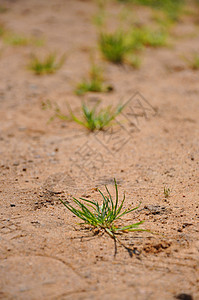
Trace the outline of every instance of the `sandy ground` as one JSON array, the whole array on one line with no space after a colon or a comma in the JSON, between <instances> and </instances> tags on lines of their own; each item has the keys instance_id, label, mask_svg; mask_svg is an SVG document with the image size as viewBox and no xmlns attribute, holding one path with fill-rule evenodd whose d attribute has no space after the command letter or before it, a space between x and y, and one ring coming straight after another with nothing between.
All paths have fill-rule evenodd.
<instances>
[{"instance_id":1,"label":"sandy ground","mask_svg":"<svg viewBox=\"0 0 199 300\"><path fill-rule=\"evenodd\" d=\"M89 133L82 127L75 123L58 120L48 123L53 110L42 110L42 102L48 100L59 105L67 113L67 101L76 112L81 107L81 99L73 93L76 85L88 72L90 52L99 53L97 47L97 31L91 20L98 10L95 1L64 0L32 1L17 0L6 2L7 11L0 14L1 23L8 29L18 33L39 38L45 38L46 42L41 48L31 45L14 47L6 44L0 39L0 193L0 299L147 299L174 299L177 295L185 293L199 300L199 211L198 206L199 190L199 98L198 71L190 70L180 56L199 49L198 28L190 17L175 26L171 47L156 49L147 48L142 55L143 63L139 71L127 66L117 66L106 62L97 54L97 59L104 67L107 81L113 85L114 89L112 93L100 95L88 95L87 100L95 103L97 96L106 104L116 105L121 100L126 101L130 99L129 106L112 129L104 133ZM142 201L140 209L122 219L125 224L145 220L143 227L156 233L142 232L124 234L120 239L134 251L133 258L118 244L118 254L114 259L114 244L112 239L104 234L95 236L89 229L79 226L77 218L71 215L60 202L59 198L71 202L71 196L101 199L96 187L103 189L105 184L114 193L113 177L117 179L120 195L126 190L126 201L125 208L130 208ZM55 50L59 55L66 54L66 63L56 74L40 77L33 74L26 67L32 53L43 55ZM164 187L171 188L171 195L166 199L164 195ZM111 4L112 13L117 12L118 4ZM132 115L132 108L139 111L139 118Z\"/></svg>"}]
</instances>

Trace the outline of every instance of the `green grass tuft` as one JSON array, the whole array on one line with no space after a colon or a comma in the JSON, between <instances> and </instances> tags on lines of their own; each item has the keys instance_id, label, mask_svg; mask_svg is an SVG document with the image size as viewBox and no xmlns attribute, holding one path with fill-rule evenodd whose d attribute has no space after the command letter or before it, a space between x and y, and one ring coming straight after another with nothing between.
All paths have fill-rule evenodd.
<instances>
[{"instance_id":1,"label":"green grass tuft","mask_svg":"<svg viewBox=\"0 0 199 300\"><path fill-rule=\"evenodd\" d=\"M157 9L161 10L173 21L177 21L182 10L183 6L185 2L184 0L117 0L117 1L125 3L130 3L147 6Z\"/></svg>"},{"instance_id":2,"label":"green grass tuft","mask_svg":"<svg viewBox=\"0 0 199 300\"><path fill-rule=\"evenodd\" d=\"M164 187L164 194L165 198L168 198L169 197L171 192L170 188Z\"/></svg>"},{"instance_id":3,"label":"green grass tuft","mask_svg":"<svg viewBox=\"0 0 199 300\"><path fill-rule=\"evenodd\" d=\"M17 46L27 46L30 42L30 40L28 38L18 34L12 33L13 34L9 33L11 34L6 34L3 39L5 43L10 45Z\"/></svg>"},{"instance_id":4,"label":"green grass tuft","mask_svg":"<svg viewBox=\"0 0 199 300\"><path fill-rule=\"evenodd\" d=\"M127 43L126 41L125 34L119 31L114 32L116 33L101 33L99 39L99 43L100 49L105 59L114 63L123 63L127 54L128 54L131 49Z\"/></svg>"},{"instance_id":5,"label":"green grass tuft","mask_svg":"<svg viewBox=\"0 0 199 300\"><path fill-rule=\"evenodd\" d=\"M42 75L55 73L57 70L61 68L65 61L65 55L63 55L58 61L55 54L49 54L46 58L42 60L35 56L32 59L28 67L31 70L37 75Z\"/></svg>"},{"instance_id":6,"label":"green grass tuft","mask_svg":"<svg viewBox=\"0 0 199 300\"><path fill-rule=\"evenodd\" d=\"M140 205L131 209L127 209L123 210L123 207L125 199L125 193L120 204L119 199L118 187L115 179L114 178L115 186L115 202L113 199L107 187L105 185L107 195L103 194L101 190L98 190L102 197L102 204L94 200L90 200L83 198L78 199L73 197L73 200L77 207L77 208L60 199L60 201L64 204L67 209L79 218L86 224L91 225L91 228L96 228L105 232L112 238L116 241L120 242L128 251L132 257L131 249L127 248L116 236L118 234L123 232L138 231L145 231L147 230L137 228L145 221L136 222L130 225L123 226L118 226L114 223L122 217L138 209ZM115 253L116 256L116 250Z\"/></svg>"},{"instance_id":7,"label":"green grass tuft","mask_svg":"<svg viewBox=\"0 0 199 300\"><path fill-rule=\"evenodd\" d=\"M126 33L122 33L118 31L114 33L101 33L99 41L100 48L103 55L106 59L114 63L125 63L123 62L129 63L136 68L140 68L141 61L135 54L135 52L139 51L147 47L151 47L155 48L160 47L167 46L168 35L166 31L162 29L155 30L145 27L134 27ZM134 59L131 63L128 58L128 57L132 56Z\"/></svg>"},{"instance_id":8,"label":"green grass tuft","mask_svg":"<svg viewBox=\"0 0 199 300\"><path fill-rule=\"evenodd\" d=\"M114 109L110 106L100 110L97 110L99 103L92 108L90 108L83 103L82 106L83 120L80 119L75 116L71 110L70 111L71 116L72 120L81 125L87 128L88 130L93 131L98 130L102 130L106 127L121 113L124 108L125 105L119 105Z\"/></svg>"},{"instance_id":9,"label":"green grass tuft","mask_svg":"<svg viewBox=\"0 0 199 300\"><path fill-rule=\"evenodd\" d=\"M167 40L168 36L166 32L162 30L152 30L146 27L143 27L139 28L133 28L131 33L130 36L132 48L135 50L139 50L143 48L144 46L147 47L162 47L167 45Z\"/></svg>"},{"instance_id":10,"label":"green grass tuft","mask_svg":"<svg viewBox=\"0 0 199 300\"><path fill-rule=\"evenodd\" d=\"M141 65L141 58L139 56L135 55L132 55L128 57L128 61L129 65L133 67L135 69L139 69Z\"/></svg>"},{"instance_id":11,"label":"green grass tuft","mask_svg":"<svg viewBox=\"0 0 199 300\"><path fill-rule=\"evenodd\" d=\"M185 59L187 62L190 68L194 70L199 70L199 54L195 53L190 59Z\"/></svg>"},{"instance_id":12,"label":"green grass tuft","mask_svg":"<svg viewBox=\"0 0 199 300\"><path fill-rule=\"evenodd\" d=\"M0 36L3 36L3 39L4 43L5 43L12 46L26 46L31 45L38 46L42 46L44 45L44 41L43 39L39 39L32 37L25 37L24 35L8 31L4 30L1 34L1 27L0 29Z\"/></svg>"},{"instance_id":13,"label":"green grass tuft","mask_svg":"<svg viewBox=\"0 0 199 300\"><path fill-rule=\"evenodd\" d=\"M0 24L0 37L2 37L3 42L10 45L17 46L21 46L28 45L30 43L30 39L20 34L15 33L8 30L3 26L5 25Z\"/></svg>"},{"instance_id":14,"label":"green grass tuft","mask_svg":"<svg viewBox=\"0 0 199 300\"><path fill-rule=\"evenodd\" d=\"M2 5L0 5L0 13L4 13L8 11L8 8Z\"/></svg>"},{"instance_id":15,"label":"green grass tuft","mask_svg":"<svg viewBox=\"0 0 199 300\"><path fill-rule=\"evenodd\" d=\"M5 29L3 25L1 23L0 25L0 37L2 37L4 35L5 31Z\"/></svg>"},{"instance_id":16,"label":"green grass tuft","mask_svg":"<svg viewBox=\"0 0 199 300\"><path fill-rule=\"evenodd\" d=\"M78 85L75 92L76 92L77 95L82 95L88 92L108 92L112 90L113 88L110 86L104 85L104 81L103 77L102 70L99 66L95 65L92 65L89 76L90 78L86 80L84 80L80 83Z\"/></svg>"}]
</instances>

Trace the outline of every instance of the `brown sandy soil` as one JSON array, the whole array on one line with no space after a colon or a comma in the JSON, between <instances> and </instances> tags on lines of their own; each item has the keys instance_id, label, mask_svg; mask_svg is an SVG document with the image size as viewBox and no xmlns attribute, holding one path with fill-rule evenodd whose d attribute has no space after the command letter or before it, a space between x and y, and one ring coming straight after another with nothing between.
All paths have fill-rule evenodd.
<instances>
[{"instance_id":1,"label":"brown sandy soil","mask_svg":"<svg viewBox=\"0 0 199 300\"><path fill-rule=\"evenodd\" d=\"M139 71L127 66L117 66L106 62L97 54L97 60L104 66L107 80L114 86L114 92L107 94L87 97L92 103L98 96L106 104L116 105L120 99L127 100L133 95L131 106L135 107L139 100L147 106L147 116L143 114L133 122L138 128L128 124L126 117L121 121L125 130L118 124L113 126L114 133L97 134L89 133L82 127L75 123L58 120L48 123L53 110L41 110L42 101L49 99L52 103L56 103L67 113L66 101L77 111L81 104L79 97L74 94L74 87L89 70L90 48L97 53L97 30L92 22L93 15L98 11L95 1L63 0L52 1L26 0L6 1L7 11L0 14L1 22L8 29L18 33L39 38L45 37L46 43L41 48L33 45L13 47L0 40L0 180L0 299L164 299L173 299L181 293L192 295L193 299L199 299L199 212L198 208L199 192L199 91L198 79L199 72L190 70L180 56L199 49L198 28L190 16L174 27L171 47L147 50L142 55L143 64ZM135 251L132 259L126 250L119 245L117 255L114 259L114 244L111 238L105 235L93 236L92 232L78 225L78 219L72 216L59 201L60 197L71 202L71 196L100 199L96 186L104 190L104 183L114 192L113 177L117 180L121 197L126 190L126 209L135 206L142 200L139 210L123 218L124 224L145 220L143 227L156 233L142 232L123 234L120 239ZM66 52L66 63L56 74L39 77L27 70L26 66L32 53L44 54L54 50L60 55ZM165 186L171 189L170 197L165 199L163 190ZM110 4L113 15L120 8L120 4ZM147 14L147 9L137 11L140 16ZM145 102L142 96L149 102L150 106Z\"/></svg>"}]
</instances>

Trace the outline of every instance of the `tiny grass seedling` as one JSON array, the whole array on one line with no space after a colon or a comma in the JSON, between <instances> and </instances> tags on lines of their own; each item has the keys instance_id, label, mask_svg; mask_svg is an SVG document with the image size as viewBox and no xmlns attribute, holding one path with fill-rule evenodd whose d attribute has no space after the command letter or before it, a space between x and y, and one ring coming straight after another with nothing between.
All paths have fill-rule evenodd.
<instances>
[{"instance_id":1,"label":"tiny grass seedling","mask_svg":"<svg viewBox=\"0 0 199 300\"><path fill-rule=\"evenodd\" d=\"M0 25L0 37L2 37L4 35L5 31L5 29L3 25L1 23Z\"/></svg>"},{"instance_id":2,"label":"tiny grass seedling","mask_svg":"<svg viewBox=\"0 0 199 300\"><path fill-rule=\"evenodd\" d=\"M121 64L125 62L131 65L136 68L140 68L141 61L139 57L135 55L135 52L141 50L145 47L153 47L155 48L160 47L167 46L168 34L166 30L160 29L153 30L149 28L145 27L132 27L134 28L125 33L118 31L114 33L104 33L106 32L100 34L99 42L99 46L104 58L111 62ZM129 60L129 57L133 58Z\"/></svg>"},{"instance_id":3,"label":"tiny grass seedling","mask_svg":"<svg viewBox=\"0 0 199 300\"><path fill-rule=\"evenodd\" d=\"M138 228L144 221L137 222L130 225L122 226L118 226L114 223L118 220L123 216L138 209L141 203L136 207L129 209L122 210L124 205L125 197L125 192L123 198L123 199L119 205L119 198L118 187L115 179L114 178L116 196L115 194L115 202L113 199L106 185L105 187L107 195L103 194L101 190L98 190L102 197L102 204L94 200L89 200L84 198L80 198L81 201L73 197L74 202L78 208L76 208L61 199L60 200L65 207L84 222L83 224L89 224L91 227L91 229L98 229L104 233L106 233L114 240L115 244L115 257L117 253L117 246L116 242L119 242L128 252L131 257L135 251L124 245L116 235L126 232L137 231L148 231L143 229Z\"/></svg>"},{"instance_id":4,"label":"tiny grass seedling","mask_svg":"<svg viewBox=\"0 0 199 300\"><path fill-rule=\"evenodd\" d=\"M54 110L54 114L49 120L49 122L53 121L56 117L64 121L73 121L88 129L88 130L92 132L96 130L104 130L122 111L126 105L127 104L119 104L116 108L112 108L112 106L109 106L105 108L98 110L99 102L93 107L92 108L88 107L84 102L81 107L82 111L83 117L82 119L79 119L72 111L69 105L68 104L68 109L70 113L69 115L63 115L58 105L56 104L53 105L48 99L46 102L42 102L42 109L44 110L48 109L52 109Z\"/></svg>"},{"instance_id":5,"label":"tiny grass seedling","mask_svg":"<svg viewBox=\"0 0 199 300\"><path fill-rule=\"evenodd\" d=\"M12 46L26 46L28 45L41 46L44 44L44 40L42 39L38 39L34 37L27 37L21 34L4 30L1 34L1 31L0 34L1 36L2 34L4 43L5 43Z\"/></svg>"},{"instance_id":6,"label":"tiny grass seedling","mask_svg":"<svg viewBox=\"0 0 199 300\"><path fill-rule=\"evenodd\" d=\"M114 32L116 33L101 33L99 39L99 46L104 58L111 62L116 63L123 63L127 54L128 54L131 49L127 43L125 34L119 31Z\"/></svg>"},{"instance_id":7,"label":"tiny grass seedling","mask_svg":"<svg viewBox=\"0 0 199 300\"><path fill-rule=\"evenodd\" d=\"M95 25L100 28L105 24L106 14L105 5L103 4L99 4L98 10L97 14L94 15L92 20L94 24Z\"/></svg>"},{"instance_id":8,"label":"tiny grass seedling","mask_svg":"<svg viewBox=\"0 0 199 300\"><path fill-rule=\"evenodd\" d=\"M167 33L164 31L160 30L156 31L146 30L146 37L145 35L144 45L150 47L162 47L167 45Z\"/></svg>"},{"instance_id":9,"label":"tiny grass seedling","mask_svg":"<svg viewBox=\"0 0 199 300\"><path fill-rule=\"evenodd\" d=\"M81 83L78 84L76 91L75 91L77 95L83 95L88 92L108 92L112 90L113 88L110 86L104 85L104 81L102 71L102 69L98 66L94 64L93 64L91 68L89 76L90 78L86 80L85 78Z\"/></svg>"},{"instance_id":10,"label":"tiny grass seedling","mask_svg":"<svg viewBox=\"0 0 199 300\"><path fill-rule=\"evenodd\" d=\"M164 14L160 14L160 12L158 11L154 11L154 12L152 16L152 20L159 26L167 32L171 29L173 25L173 21L166 15Z\"/></svg>"},{"instance_id":11,"label":"tiny grass seedling","mask_svg":"<svg viewBox=\"0 0 199 300\"><path fill-rule=\"evenodd\" d=\"M164 194L165 198L168 198L169 197L171 192L170 188L164 187Z\"/></svg>"},{"instance_id":12,"label":"tiny grass seedling","mask_svg":"<svg viewBox=\"0 0 199 300\"><path fill-rule=\"evenodd\" d=\"M161 10L173 21L177 21L182 10L183 6L185 2L184 0L117 0L117 1L125 3L130 3L147 6L151 7L155 9Z\"/></svg>"},{"instance_id":13,"label":"tiny grass seedling","mask_svg":"<svg viewBox=\"0 0 199 300\"><path fill-rule=\"evenodd\" d=\"M8 11L8 8L2 5L0 5L0 13L4 13Z\"/></svg>"},{"instance_id":14,"label":"tiny grass seedling","mask_svg":"<svg viewBox=\"0 0 199 300\"><path fill-rule=\"evenodd\" d=\"M21 35L14 33L9 33L5 34L5 35L3 39L5 43L13 46L28 46L26 45L30 44L30 39L22 35Z\"/></svg>"},{"instance_id":15,"label":"tiny grass seedling","mask_svg":"<svg viewBox=\"0 0 199 300\"><path fill-rule=\"evenodd\" d=\"M46 101L42 101L41 106L42 110L47 110L49 109L54 111L54 115L50 117L49 121L48 119L48 123L49 123L55 119L56 118L58 118L64 121L68 121L70 120L69 116L67 116L63 114L62 113L60 108L57 103L52 103L48 98Z\"/></svg>"},{"instance_id":16,"label":"tiny grass seedling","mask_svg":"<svg viewBox=\"0 0 199 300\"><path fill-rule=\"evenodd\" d=\"M166 46L168 37L167 31L162 29L154 30L150 29L146 27L141 27L139 28L135 27L126 33L122 33L121 31L117 31L114 33L101 33L99 40L99 46L104 58L111 62L121 64L126 62L135 68L139 68L141 64L141 59L134 52L141 50L145 47L154 47L154 48Z\"/></svg>"},{"instance_id":17,"label":"tiny grass seedling","mask_svg":"<svg viewBox=\"0 0 199 300\"><path fill-rule=\"evenodd\" d=\"M102 130L106 127L121 113L125 106L125 104L123 105L119 105L114 109L110 106L100 110L97 110L99 103L96 104L93 108L89 108L86 104L82 103L83 120L81 120L74 115L72 111L69 106L70 113L72 120L81 125L87 128L88 130L93 131L98 130Z\"/></svg>"},{"instance_id":18,"label":"tiny grass seedling","mask_svg":"<svg viewBox=\"0 0 199 300\"><path fill-rule=\"evenodd\" d=\"M135 69L139 69L141 65L141 58L139 56L135 55L132 55L127 58L129 65L133 67Z\"/></svg>"},{"instance_id":19,"label":"tiny grass seedling","mask_svg":"<svg viewBox=\"0 0 199 300\"><path fill-rule=\"evenodd\" d=\"M197 53L196 53L189 59L185 58L185 59L187 62L190 68L194 70L199 70L199 54Z\"/></svg>"},{"instance_id":20,"label":"tiny grass seedling","mask_svg":"<svg viewBox=\"0 0 199 300\"><path fill-rule=\"evenodd\" d=\"M34 55L28 67L31 70L37 75L42 75L55 73L57 70L61 68L65 61L65 55L63 55L58 61L56 58L56 54L52 53L48 55L42 60L39 58L35 56Z\"/></svg>"},{"instance_id":21,"label":"tiny grass seedling","mask_svg":"<svg viewBox=\"0 0 199 300\"><path fill-rule=\"evenodd\" d=\"M146 27L143 27L139 28L133 28L131 33L130 36L132 49L136 50L140 50L144 47L162 47L167 45L167 36L168 38L166 31L160 30L152 30Z\"/></svg>"}]
</instances>

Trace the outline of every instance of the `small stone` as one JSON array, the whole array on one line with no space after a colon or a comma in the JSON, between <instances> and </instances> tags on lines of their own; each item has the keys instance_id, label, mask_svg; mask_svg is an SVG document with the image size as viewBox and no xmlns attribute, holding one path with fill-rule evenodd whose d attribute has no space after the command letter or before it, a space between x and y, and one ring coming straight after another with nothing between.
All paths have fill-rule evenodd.
<instances>
[{"instance_id":1,"label":"small stone","mask_svg":"<svg viewBox=\"0 0 199 300\"><path fill-rule=\"evenodd\" d=\"M19 127L18 130L21 131L25 131L26 129L26 127Z\"/></svg>"},{"instance_id":2,"label":"small stone","mask_svg":"<svg viewBox=\"0 0 199 300\"><path fill-rule=\"evenodd\" d=\"M181 300L193 300L193 299L192 295L183 293L176 295L175 298Z\"/></svg>"},{"instance_id":3,"label":"small stone","mask_svg":"<svg viewBox=\"0 0 199 300\"><path fill-rule=\"evenodd\" d=\"M13 204L10 204L11 207L15 207L16 205L12 203Z\"/></svg>"}]
</instances>

